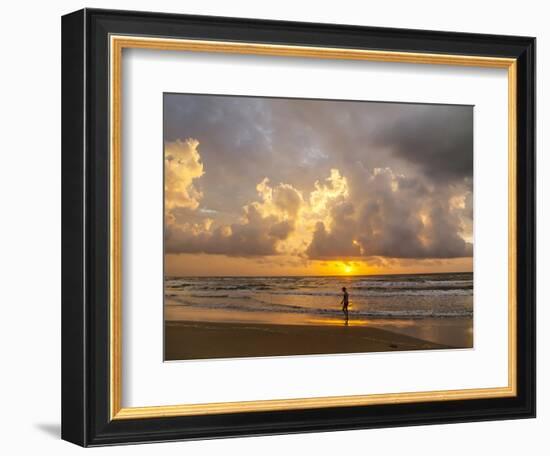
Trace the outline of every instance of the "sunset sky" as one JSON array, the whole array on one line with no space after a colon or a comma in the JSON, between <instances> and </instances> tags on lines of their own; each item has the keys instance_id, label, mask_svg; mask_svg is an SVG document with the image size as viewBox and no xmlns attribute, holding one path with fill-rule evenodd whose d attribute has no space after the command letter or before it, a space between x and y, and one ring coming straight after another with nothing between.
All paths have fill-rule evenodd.
<instances>
[{"instance_id":1,"label":"sunset sky","mask_svg":"<svg viewBox=\"0 0 550 456\"><path fill-rule=\"evenodd\" d=\"M472 271L473 110L471 106L430 105L174 94L164 94L165 231L166 275L332 275Z\"/></svg>"}]
</instances>

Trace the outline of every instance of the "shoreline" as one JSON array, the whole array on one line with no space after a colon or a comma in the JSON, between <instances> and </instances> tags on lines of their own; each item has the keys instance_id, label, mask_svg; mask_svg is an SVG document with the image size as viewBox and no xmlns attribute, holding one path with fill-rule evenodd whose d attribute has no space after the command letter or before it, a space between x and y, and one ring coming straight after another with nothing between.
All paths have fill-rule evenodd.
<instances>
[{"instance_id":1,"label":"shoreline","mask_svg":"<svg viewBox=\"0 0 550 456\"><path fill-rule=\"evenodd\" d=\"M165 336L165 361L200 359L235 358L278 356L381 352L462 348L468 348L440 344L380 328L367 326L303 325L228 322L174 321L164 322Z\"/></svg>"}]
</instances>

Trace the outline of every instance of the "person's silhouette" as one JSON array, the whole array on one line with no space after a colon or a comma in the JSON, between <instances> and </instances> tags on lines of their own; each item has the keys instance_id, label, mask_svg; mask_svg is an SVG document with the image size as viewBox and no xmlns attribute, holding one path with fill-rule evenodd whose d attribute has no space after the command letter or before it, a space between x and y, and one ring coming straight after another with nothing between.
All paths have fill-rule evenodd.
<instances>
[{"instance_id":1,"label":"person's silhouette","mask_svg":"<svg viewBox=\"0 0 550 456\"><path fill-rule=\"evenodd\" d=\"M346 327L348 325L349 317L348 309L349 303L349 295L345 286L342 289L343 295L341 303L342 305L342 310L344 314L345 318L345 323Z\"/></svg>"}]
</instances>

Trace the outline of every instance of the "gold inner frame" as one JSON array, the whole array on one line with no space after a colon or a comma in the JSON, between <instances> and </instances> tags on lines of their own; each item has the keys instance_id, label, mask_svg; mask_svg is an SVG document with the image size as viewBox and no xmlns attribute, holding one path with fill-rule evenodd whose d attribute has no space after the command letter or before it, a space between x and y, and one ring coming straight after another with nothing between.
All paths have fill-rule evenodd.
<instances>
[{"instance_id":1,"label":"gold inner frame","mask_svg":"<svg viewBox=\"0 0 550 456\"><path fill-rule=\"evenodd\" d=\"M417 402L510 397L517 395L517 346L516 323L517 311L516 272L516 209L517 151L516 130L517 108L517 60L510 58L399 52L248 43L177 39L110 35L110 42L110 276L110 419L125 419L167 417L260 411L268 411ZM379 394L267 400L162 406L132 407L122 407L122 368L121 351L122 303L121 294L122 267L121 244L122 222L121 193L121 139L122 51L129 48L180 51L300 57L305 58L335 59L498 68L508 69L508 283L508 385L504 387Z\"/></svg>"}]
</instances>

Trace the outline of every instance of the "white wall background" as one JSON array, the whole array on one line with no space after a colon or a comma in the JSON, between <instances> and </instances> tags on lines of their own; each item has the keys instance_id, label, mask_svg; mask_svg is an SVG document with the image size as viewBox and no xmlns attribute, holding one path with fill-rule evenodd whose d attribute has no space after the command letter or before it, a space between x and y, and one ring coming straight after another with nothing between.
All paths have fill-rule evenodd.
<instances>
[{"instance_id":1,"label":"white wall background","mask_svg":"<svg viewBox=\"0 0 550 456\"><path fill-rule=\"evenodd\" d=\"M194 455L227 454L358 454L457 455L490 453L502 455L529 454L547 454L550 447L546 434L550 424L549 362L550 336L543 323L549 319L547 305L550 295L547 277L550 272L550 243L544 233L550 230L547 199L550 189L541 177L550 172L550 161L543 153L544 120L550 118L550 102L548 92L541 82L550 79L550 32L545 2L526 0L520 2L463 0L459 2L417 1L358 2L351 0L332 2L282 0L267 2L240 0L188 0L184 2L134 0L66 1L49 2L10 2L3 5L0 29L0 126L0 147L2 162L0 169L0 199L2 216L0 226L0 351L2 358L0 381L0 448L3 454L49 453L63 455L77 453L80 449L59 439L60 415L60 15L86 6L91 7L164 11L168 12L428 29L537 36L538 40L538 280L539 284L538 299L538 416L536 420L478 423L422 427L175 443L96 449L93 454L175 454L183 452Z\"/></svg>"}]
</instances>

